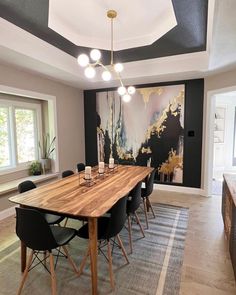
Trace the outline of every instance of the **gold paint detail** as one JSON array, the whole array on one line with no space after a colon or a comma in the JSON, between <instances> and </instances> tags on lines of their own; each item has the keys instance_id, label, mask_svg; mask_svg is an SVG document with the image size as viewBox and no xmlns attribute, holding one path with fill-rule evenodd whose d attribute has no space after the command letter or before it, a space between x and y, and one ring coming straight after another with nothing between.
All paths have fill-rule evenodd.
<instances>
[{"instance_id":1,"label":"gold paint detail","mask_svg":"<svg viewBox=\"0 0 236 295\"><path fill-rule=\"evenodd\" d=\"M147 133L146 131L145 141L148 141L151 137L151 135L156 134L159 138L161 135L161 134L165 129L166 128L165 123L168 116L168 112L172 113L170 114L176 116L181 112L180 106L182 108L184 101L184 92L182 89L179 94L171 100L165 109L164 109L160 118L154 123L150 126L148 128Z\"/></svg>"},{"instance_id":2,"label":"gold paint detail","mask_svg":"<svg viewBox=\"0 0 236 295\"><path fill-rule=\"evenodd\" d=\"M138 92L142 95L144 103L145 103L145 106L149 101L151 93L152 94L158 94L160 96L163 92L164 91L163 88L159 87L152 87L150 88L145 88L137 89Z\"/></svg>"},{"instance_id":3,"label":"gold paint detail","mask_svg":"<svg viewBox=\"0 0 236 295\"><path fill-rule=\"evenodd\" d=\"M147 154L151 154L152 153L152 149L151 151L150 147L145 148L143 147L142 146L141 153L145 154L143 153Z\"/></svg>"},{"instance_id":4,"label":"gold paint detail","mask_svg":"<svg viewBox=\"0 0 236 295\"><path fill-rule=\"evenodd\" d=\"M167 175L171 175L169 174L174 173L174 169L177 168L183 169L183 157L179 155L177 155L175 150L171 149L171 150L169 153L168 160L167 158L166 162L162 163L160 167L158 168L158 172Z\"/></svg>"}]
</instances>

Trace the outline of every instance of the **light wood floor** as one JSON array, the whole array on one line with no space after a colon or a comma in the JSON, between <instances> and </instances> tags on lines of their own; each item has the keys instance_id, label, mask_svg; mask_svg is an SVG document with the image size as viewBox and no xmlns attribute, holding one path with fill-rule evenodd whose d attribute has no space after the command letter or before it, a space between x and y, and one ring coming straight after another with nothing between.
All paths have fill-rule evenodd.
<instances>
[{"instance_id":1,"label":"light wood floor","mask_svg":"<svg viewBox=\"0 0 236 295\"><path fill-rule=\"evenodd\" d=\"M151 197L151 201L165 203L187 207L190 209L189 216L189 223L185 246L184 263L183 262L181 285L180 295L217 295L236 294L236 289L233 271L224 234L221 213L221 197L217 196L210 198L170 192L158 191L156 189ZM11 217L0 222L0 250L6 247L17 239L14 232L15 224L15 218Z\"/></svg>"}]
</instances>

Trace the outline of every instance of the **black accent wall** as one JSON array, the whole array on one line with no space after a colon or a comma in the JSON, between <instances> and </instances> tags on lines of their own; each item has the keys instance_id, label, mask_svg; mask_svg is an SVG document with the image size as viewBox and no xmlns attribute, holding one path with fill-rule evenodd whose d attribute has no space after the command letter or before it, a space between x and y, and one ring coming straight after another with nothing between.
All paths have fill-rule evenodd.
<instances>
[{"instance_id":1,"label":"black accent wall","mask_svg":"<svg viewBox=\"0 0 236 295\"><path fill-rule=\"evenodd\" d=\"M194 80L190 80L150 84L136 85L136 88L140 88L158 86L163 86L181 84L185 84L185 107L184 130L184 159L183 184L173 184L182 186L200 188L201 186L201 171L202 149L202 132L204 87L204 79L196 79ZM85 142L86 164L92 166L97 164L97 135L96 96L97 92L112 90L117 88L105 88L107 89L88 90L84 91L84 104L85 126Z\"/></svg>"},{"instance_id":2,"label":"black accent wall","mask_svg":"<svg viewBox=\"0 0 236 295\"><path fill-rule=\"evenodd\" d=\"M114 63L122 60L123 63L133 61L150 59L202 51L206 50L207 27L208 5L208 0L172 0L174 10L177 22L176 26L150 45L116 51ZM0 0L0 17L1 17L54 46L76 58L79 54L84 53L89 54L90 48L79 46L76 45L48 27L49 0L40 0L36 1L28 0ZM110 50L102 50L102 62L106 64L110 63ZM77 1L81 3L81 9L83 9L83 1ZM147 10L150 9L147 3ZM105 18L106 11L103 13ZM89 25L89 21L88 23L84 25Z\"/></svg>"}]
</instances>

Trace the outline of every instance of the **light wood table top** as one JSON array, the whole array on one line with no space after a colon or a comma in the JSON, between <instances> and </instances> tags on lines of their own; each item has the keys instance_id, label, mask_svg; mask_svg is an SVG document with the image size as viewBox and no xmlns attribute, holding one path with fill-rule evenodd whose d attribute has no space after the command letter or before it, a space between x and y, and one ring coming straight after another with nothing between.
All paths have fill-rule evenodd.
<instances>
[{"instance_id":1,"label":"light wood table top","mask_svg":"<svg viewBox=\"0 0 236 295\"><path fill-rule=\"evenodd\" d=\"M118 200L128 194L135 186L138 182L144 180L149 173L154 169L150 167L119 165L117 171L109 174L103 178L101 177L97 178L97 168L93 168L93 179L95 183L90 186L86 186L84 178L84 173L76 174L21 194L9 198L10 201L21 205L45 210L59 214L64 214L73 217L79 216L90 217L99 217L109 210Z\"/></svg>"}]
</instances>

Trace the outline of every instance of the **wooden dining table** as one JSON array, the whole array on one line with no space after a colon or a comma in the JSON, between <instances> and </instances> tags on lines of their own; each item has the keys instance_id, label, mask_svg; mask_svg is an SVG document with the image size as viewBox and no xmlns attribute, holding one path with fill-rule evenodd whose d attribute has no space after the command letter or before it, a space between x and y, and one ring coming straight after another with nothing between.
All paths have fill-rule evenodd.
<instances>
[{"instance_id":1,"label":"wooden dining table","mask_svg":"<svg viewBox=\"0 0 236 295\"><path fill-rule=\"evenodd\" d=\"M9 200L23 207L27 207L39 209L51 213L73 218L87 217L88 221L89 235L90 258L92 287L92 294L98 294L97 273L97 219L104 214L120 199L125 196L135 187L138 182L142 181L152 172L153 168L149 167L125 165L119 165L112 169L106 168L106 173L99 176L97 167L92 168L92 180L87 182L84 178L84 172L74 174L74 175L61 179L55 181L32 190L9 198ZM21 271L23 272L26 266L26 246L21 241Z\"/></svg>"}]
</instances>

